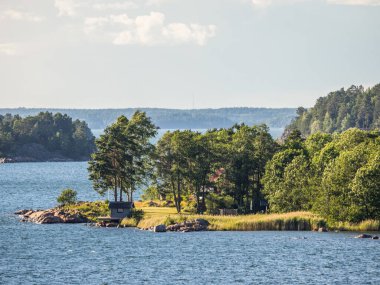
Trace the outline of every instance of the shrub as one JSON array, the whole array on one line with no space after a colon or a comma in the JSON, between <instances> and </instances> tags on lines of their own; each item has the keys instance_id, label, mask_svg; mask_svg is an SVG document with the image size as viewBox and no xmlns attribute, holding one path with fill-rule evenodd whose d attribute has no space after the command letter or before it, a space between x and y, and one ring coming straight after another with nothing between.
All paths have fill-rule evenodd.
<instances>
[{"instance_id":1,"label":"shrub","mask_svg":"<svg viewBox=\"0 0 380 285\"><path fill-rule=\"evenodd\" d=\"M144 214L143 210L139 209L139 210L134 209L132 212L131 218L135 219L137 223L138 224L143 218Z\"/></svg>"},{"instance_id":2,"label":"shrub","mask_svg":"<svg viewBox=\"0 0 380 285\"><path fill-rule=\"evenodd\" d=\"M75 204L77 200L77 192L71 189L66 189L64 190L63 190L58 198L57 197L57 202L61 205L66 205Z\"/></svg>"},{"instance_id":3,"label":"shrub","mask_svg":"<svg viewBox=\"0 0 380 285\"><path fill-rule=\"evenodd\" d=\"M125 227L136 227L143 218L144 214L143 210L135 210L137 209L133 210L131 216L123 219L120 224Z\"/></svg>"}]
</instances>

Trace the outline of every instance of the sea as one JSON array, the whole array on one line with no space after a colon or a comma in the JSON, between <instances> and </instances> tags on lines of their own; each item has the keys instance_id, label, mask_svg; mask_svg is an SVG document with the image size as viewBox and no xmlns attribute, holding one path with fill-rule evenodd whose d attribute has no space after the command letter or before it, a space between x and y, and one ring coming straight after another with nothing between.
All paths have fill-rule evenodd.
<instances>
[{"instance_id":1,"label":"sea","mask_svg":"<svg viewBox=\"0 0 380 285\"><path fill-rule=\"evenodd\" d=\"M88 175L86 162L46 162L34 163L0 164L0 284L86 284L104 284L278 284L380 284L380 241L369 239L355 239L356 232L328 232L330 233L265 231L259 232L203 232L187 233L155 233L136 229L96 228L83 224L60 224L42 225L20 222L14 211L21 209L44 209L56 206L56 198L63 189L70 188L77 190L79 200L100 200L108 198L98 195L92 188Z\"/></svg>"}]
</instances>

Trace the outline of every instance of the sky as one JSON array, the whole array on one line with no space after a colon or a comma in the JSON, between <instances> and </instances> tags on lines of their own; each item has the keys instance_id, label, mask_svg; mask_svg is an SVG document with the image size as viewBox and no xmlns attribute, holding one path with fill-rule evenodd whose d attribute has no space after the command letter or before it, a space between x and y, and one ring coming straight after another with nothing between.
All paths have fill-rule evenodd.
<instances>
[{"instance_id":1,"label":"sky","mask_svg":"<svg viewBox=\"0 0 380 285\"><path fill-rule=\"evenodd\" d=\"M247 107L311 107L318 98L343 87L347 88L353 84L368 87L380 83L380 0L124 0L0 0L0 108L21 107L95 108L159 107L188 109L192 108Z\"/></svg>"}]
</instances>

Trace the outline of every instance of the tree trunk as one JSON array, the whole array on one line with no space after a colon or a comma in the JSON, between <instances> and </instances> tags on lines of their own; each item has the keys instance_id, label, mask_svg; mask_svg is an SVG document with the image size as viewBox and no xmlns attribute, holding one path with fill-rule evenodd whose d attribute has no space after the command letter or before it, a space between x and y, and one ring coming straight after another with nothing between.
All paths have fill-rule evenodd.
<instances>
[{"instance_id":1,"label":"tree trunk","mask_svg":"<svg viewBox=\"0 0 380 285\"><path fill-rule=\"evenodd\" d=\"M174 201L177 211L179 214L178 209L179 209L178 206L178 199L176 194L175 185L173 179L171 179L172 189Z\"/></svg>"},{"instance_id":2,"label":"tree trunk","mask_svg":"<svg viewBox=\"0 0 380 285\"><path fill-rule=\"evenodd\" d=\"M120 194L119 197L121 203L123 199L122 197L123 189L123 184L120 180Z\"/></svg>"},{"instance_id":3,"label":"tree trunk","mask_svg":"<svg viewBox=\"0 0 380 285\"><path fill-rule=\"evenodd\" d=\"M117 179L115 175L114 182L115 180L114 184L115 182L114 189L114 199L116 203L117 201Z\"/></svg>"}]
</instances>

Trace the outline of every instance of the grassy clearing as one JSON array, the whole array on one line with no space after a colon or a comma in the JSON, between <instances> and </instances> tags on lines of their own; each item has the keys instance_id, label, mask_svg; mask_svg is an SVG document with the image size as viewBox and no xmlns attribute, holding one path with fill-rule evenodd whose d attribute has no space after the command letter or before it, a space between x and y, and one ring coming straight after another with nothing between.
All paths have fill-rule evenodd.
<instances>
[{"instance_id":1,"label":"grassy clearing","mask_svg":"<svg viewBox=\"0 0 380 285\"><path fill-rule=\"evenodd\" d=\"M70 205L62 206L63 210L74 213L77 212L81 213L84 216L91 221L95 222L99 216L109 216L110 212L108 207L108 203L107 203L103 201L96 201L94 202L81 202L74 204Z\"/></svg>"}]
</instances>

